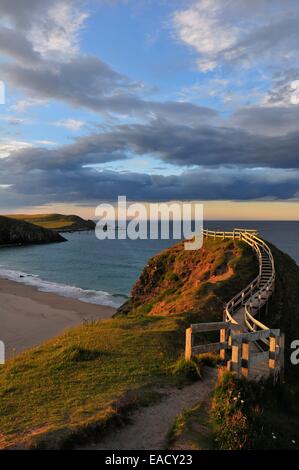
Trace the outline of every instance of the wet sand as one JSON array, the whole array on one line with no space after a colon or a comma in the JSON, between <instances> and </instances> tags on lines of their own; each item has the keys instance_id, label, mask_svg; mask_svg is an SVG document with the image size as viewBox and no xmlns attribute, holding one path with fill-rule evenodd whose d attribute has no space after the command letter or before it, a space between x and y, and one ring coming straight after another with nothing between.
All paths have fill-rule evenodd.
<instances>
[{"instance_id":1,"label":"wet sand","mask_svg":"<svg viewBox=\"0 0 299 470\"><path fill-rule=\"evenodd\" d=\"M84 320L101 319L109 318L115 313L115 309L111 307L91 304L49 293L40 292L36 288L11 281L0 279L0 340L4 341L5 347L6 359L28 348L38 345L44 341L53 337L70 327L81 324Z\"/></svg>"}]
</instances>

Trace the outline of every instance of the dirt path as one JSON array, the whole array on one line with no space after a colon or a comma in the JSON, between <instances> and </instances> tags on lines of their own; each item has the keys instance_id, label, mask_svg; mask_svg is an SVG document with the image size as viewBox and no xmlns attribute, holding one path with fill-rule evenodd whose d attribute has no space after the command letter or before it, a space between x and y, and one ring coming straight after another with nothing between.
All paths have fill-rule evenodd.
<instances>
[{"instance_id":1,"label":"dirt path","mask_svg":"<svg viewBox=\"0 0 299 470\"><path fill-rule=\"evenodd\" d=\"M170 389L166 397L161 401L155 405L140 409L131 415L132 423L117 430L113 430L103 439L97 443L84 448L84 449L103 450L140 450L144 449L151 450L157 450L165 448L165 443L167 434L173 423L177 415L187 408L191 407L205 399L214 387L217 379L217 370L206 368L203 379L191 385L180 389L176 388Z\"/></svg>"}]
</instances>

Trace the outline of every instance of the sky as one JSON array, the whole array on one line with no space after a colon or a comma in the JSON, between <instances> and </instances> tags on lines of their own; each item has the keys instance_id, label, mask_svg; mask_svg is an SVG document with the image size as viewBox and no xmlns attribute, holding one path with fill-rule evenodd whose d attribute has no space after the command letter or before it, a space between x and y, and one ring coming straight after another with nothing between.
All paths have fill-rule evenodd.
<instances>
[{"instance_id":1,"label":"sky","mask_svg":"<svg viewBox=\"0 0 299 470\"><path fill-rule=\"evenodd\" d=\"M69 212L91 217L98 203L115 201L119 195L126 195L128 200L153 202L197 200L204 203L206 218L225 219L299 219L299 0L110 0L0 0L0 213L27 212Z\"/></svg>"}]
</instances>

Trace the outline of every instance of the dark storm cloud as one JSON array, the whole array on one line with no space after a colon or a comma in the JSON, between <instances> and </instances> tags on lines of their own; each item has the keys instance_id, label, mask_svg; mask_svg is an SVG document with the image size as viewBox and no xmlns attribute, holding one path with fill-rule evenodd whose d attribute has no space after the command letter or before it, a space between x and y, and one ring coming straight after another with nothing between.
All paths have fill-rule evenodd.
<instances>
[{"instance_id":1,"label":"dark storm cloud","mask_svg":"<svg viewBox=\"0 0 299 470\"><path fill-rule=\"evenodd\" d=\"M1 198L3 205L9 200L22 200L24 204L42 204L48 202L84 202L95 203L99 200L113 199L124 193L128 198L138 200L197 199L228 199L285 198L299 197L299 163L298 152L299 136L296 134L274 138L263 138L251 135L237 129L198 127L171 125L165 121L157 120L148 125L119 126L111 131L83 137L71 144L55 149L42 149L28 148L14 152L10 156L0 159L0 184L12 185L9 189L1 190ZM101 163L129 158L132 154L139 155L154 154L166 162L194 167L180 175L165 176L125 172L114 172L105 170Z\"/></svg>"},{"instance_id":2,"label":"dark storm cloud","mask_svg":"<svg viewBox=\"0 0 299 470\"><path fill-rule=\"evenodd\" d=\"M44 9L52 5L56 2L52 0L1 0L0 4L1 10L1 15L8 18L19 28L23 29L27 29L30 25L35 20L36 16L40 14Z\"/></svg>"},{"instance_id":3,"label":"dark storm cloud","mask_svg":"<svg viewBox=\"0 0 299 470\"><path fill-rule=\"evenodd\" d=\"M283 105L279 106L250 106L237 109L230 120L230 123L238 127L245 129L253 134L256 134L264 136L272 136L274 137L298 131L299 113L299 106L290 106Z\"/></svg>"},{"instance_id":4,"label":"dark storm cloud","mask_svg":"<svg viewBox=\"0 0 299 470\"><path fill-rule=\"evenodd\" d=\"M265 175L247 170L240 174L237 169L198 170L177 175L167 176L142 174L138 173L122 173L107 171L99 172L91 168L84 168L80 170L69 170L62 173L58 170L34 172L29 172L23 175L14 175L10 178L13 185L10 189L0 189L3 206L18 205L21 197L24 205L36 205L59 202L83 203L95 205L104 200L115 201L119 195L126 195L129 200L138 200L159 201L175 199L180 200L207 200L222 199L243 200L260 198L273 199L277 198L287 199L298 195L299 187L298 175L291 174L287 172L279 175L271 174Z\"/></svg>"},{"instance_id":5,"label":"dark storm cloud","mask_svg":"<svg viewBox=\"0 0 299 470\"><path fill-rule=\"evenodd\" d=\"M76 141L72 150L78 146L87 145L99 150L103 148L105 152L132 152L138 155L150 154L158 157L166 162L178 165L204 165L209 166L228 165L257 166L283 168L299 168L299 136L297 132L275 137L265 137L260 135L249 133L242 129L216 126L197 126L179 125L166 120L156 119L146 124L116 126L110 131L92 135Z\"/></svg>"},{"instance_id":6,"label":"dark storm cloud","mask_svg":"<svg viewBox=\"0 0 299 470\"><path fill-rule=\"evenodd\" d=\"M157 115L172 120L177 120L192 124L199 121L206 122L217 117L218 113L210 108L182 102L157 102L145 100L139 97L142 87L140 83L131 81L126 77L116 72L96 57L88 56L79 56L71 59L66 62L41 61L29 68L15 63L4 63L1 69L2 77L17 88L27 92L31 96L62 101L74 107L85 107L96 112L113 113L146 117Z\"/></svg>"},{"instance_id":7,"label":"dark storm cloud","mask_svg":"<svg viewBox=\"0 0 299 470\"><path fill-rule=\"evenodd\" d=\"M0 54L7 55L21 62L27 63L35 63L40 59L40 55L35 51L33 49L31 42L26 39L24 35L10 28L0 27Z\"/></svg>"},{"instance_id":8,"label":"dark storm cloud","mask_svg":"<svg viewBox=\"0 0 299 470\"><path fill-rule=\"evenodd\" d=\"M165 120L157 119L145 124L115 126L110 130L104 131L79 138L72 143L61 147L48 149L42 148L28 148L13 152L9 157L0 159L0 174L21 174L29 171L80 170L87 165L93 165L130 158L132 155L139 156L149 155L154 156L168 163L186 167L193 166L219 167L224 166L238 166L242 168L258 167L271 168L299 168L299 136L297 132L275 137L266 137L250 133L238 128L178 125Z\"/></svg>"}]
</instances>

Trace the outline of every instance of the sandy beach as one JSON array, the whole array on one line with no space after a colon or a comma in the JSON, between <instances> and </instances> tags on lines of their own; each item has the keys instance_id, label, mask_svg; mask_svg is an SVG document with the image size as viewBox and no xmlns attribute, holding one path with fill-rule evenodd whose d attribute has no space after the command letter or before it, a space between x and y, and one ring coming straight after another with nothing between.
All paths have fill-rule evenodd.
<instances>
[{"instance_id":1,"label":"sandy beach","mask_svg":"<svg viewBox=\"0 0 299 470\"><path fill-rule=\"evenodd\" d=\"M49 293L40 292L35 288L11 281L0 279L0 338L5 344L6 359L28 348L38 345L44 341L53 337L60 333L67 328L80 324L85 320L110 318L114 314L115 309L111 307L91 304Z\"/></svg>"}]
</instances>

